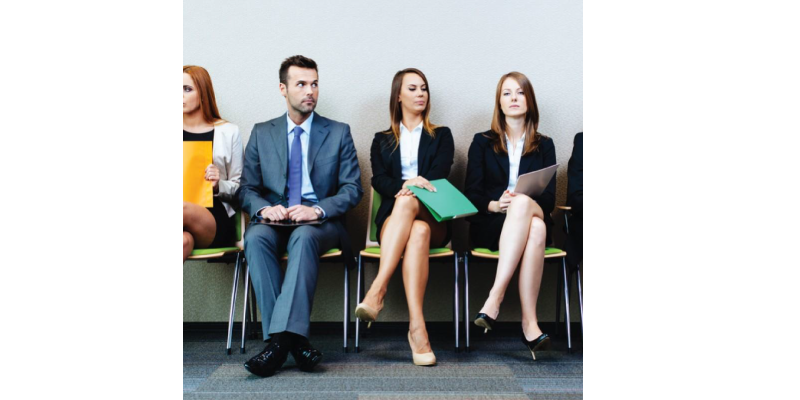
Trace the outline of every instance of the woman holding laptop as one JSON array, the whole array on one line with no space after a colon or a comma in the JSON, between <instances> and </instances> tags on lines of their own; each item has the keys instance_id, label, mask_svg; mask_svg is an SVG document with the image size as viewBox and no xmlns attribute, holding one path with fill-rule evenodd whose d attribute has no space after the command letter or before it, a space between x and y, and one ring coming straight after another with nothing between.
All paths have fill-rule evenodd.
<instances>
[{"instance_id":1,"label":"woman holding laptop","mask_svg":"<svg viewBox=\"0 0 800 400\"><path fill-rule=\"evenodd\" d=\"M519 288L522 313L522 340L536 360L534 350L545 349L549 344L549 336L540 330L536 313L536 305L543 271L545 244L549 241L549 232L552 222L550 215L555 203L555 175L542 194L534 198L515 191L519 175L556 165L556 153L552 139L538 132L539 113L533 88L526 76L518 72L511 72L502 76L497 87L494 113L490 131L476 134L469 149L465 188L465 196L479 209L478 214L467 218L470 223L470 236L473 246L487 248L493 251L500 249L496 277L488 297L473 323L488 330L492 329L509 283L518 265L520 265Z\"/></svg>"}]
</instances>

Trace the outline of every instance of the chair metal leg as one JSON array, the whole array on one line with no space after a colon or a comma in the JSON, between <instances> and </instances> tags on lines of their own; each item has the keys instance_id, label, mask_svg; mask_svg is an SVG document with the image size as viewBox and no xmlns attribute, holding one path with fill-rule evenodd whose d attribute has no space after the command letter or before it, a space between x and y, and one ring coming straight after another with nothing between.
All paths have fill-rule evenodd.
<instances>
[{"instance_id":1,"label":"chair metal leg","mask_svg":"<svg viewBox=\"0 0 800 400\"><path fill-rule=\"evenodd\" d=\"M344 305L343 328L343 349L346 354L348 351L348 337L349 315L349 306L350 308L349 299L350 294L349 291L349 271L346 263L344 263Z\"/></svg>"},{"instance_id":2,"label":"chair metal leg","mask_svg":"<svg viewBox=\"0 0 800 400\"><path fill-rule=\"evenodd\" d=\"M568 345L568 353L571 352L571 347L570 312L569 284L568 281L566 263L566 258L562 256L562 269L564 281L565 310L565 319L567 335Z\"/></svg>"},{"instance_id":3,"label":"chair metal leg","mask_svg":"<svg viewBox=\"0 0 800 400\"><path fill-rule=\"evenodd\" d=\"M244 272L244 303L243 307L242 328L241 344L240 353L243 354L245 353L245 347L246 333L248 314L248 303L250 291L249 269L249 265L246 265Z\"/></svg>"},{"instance_id":4,"label":"chair metal leg","mask_svg":"<svg viewBox=\"0 0 800 400\"><path fill-rule=\"evenodd\" d=\"M237 294L238 287L239 273L241 265L241 252L237 254L237 258L234 271L233 283L229 316L229 320L227 340L226 349L227 354L231 355L232 340L233 322L235 310L235 305Z\"/></svg>"},{"instance_id":5,"label":"chair metal leg","mask_svg":"<svg viewBox=\"0 0 800 400\"><path fill-rule=\"evenodd\" d=\"M458 353L460 349L459 336L460 321L459 319L460 315L459 300L459 269L458 254L456 251L454 254L454 320L455 342L455 352Z\"/></svg>"},{"instance_id":6,"label":"chair metal leg","mask_svg":"<svg viewBox=\"0 0 800 400\"><path fill-rule=\"evenodd\" d=\"M579 262L577 265L576 273L577 279L577 289L580 308L581 327L581 331L583 335L583 313L582 296L581 277L580 268L581 266Z\"/></svg>"},{"instance_id":7,"label":"chair metal leg","mask_svg":"<svg viewBox=\"0 0 800 400\"><path fill-rule=\"evenodd\" d=\"M469 252L465 252L464 255L464 299L465 297L464 306L464 310L465 319L464 317L465 339L465 348L466 352L470 352L470 326L469 301L468 262Z\"/></svg>"},{"instance_id":8,"label":"chair metal leg","mask_svg":"<svg viewBox=\"0 0 800 400\"><path fill-rule=\"evenodd\" d=\"M257 339L258 323L258 308L257 301L253 285L251 280L250 285L251 290L250 293L250 300L249 307L251 314L251 319L252 323L249 330L249 337L252 339Z\"/></svg>"},{"instance_id":9,"label":"chair metal leg","mask_svg":"<svg viewBox=\"0 0 800 400\"><path fill-rule=\"evenodd\" d=\"M562 284L560 280L557 280L556 303L556 308L555 331L555 335L559 335L559 328L561 313L560 307L561 297L561 286ZM569 227L567 211L562 214L564 218L565 233L569 236Z\"/></svg>"},{"instance_id":10,"label":"chair metal leg","mask_svg":"<svg viewBox=\"0 0 800 400\"><path fill-rule=\"evenodd\" d=\"M357 295L356 300L359 304L363 300L362 297L363 273L362 264L362 258L361 254L358 255L357 272ZM354 352L359 353L360 325L360 320L356 315L355 324Z\"/></svg>"},{"instance_id":11,"label":"chair metal leg","mask_svg":"<svg viewBox=\"0 0 800 400\"><path fill-rule=\"evenodd\" d=\"M558 336L560 331L559 327L561 318L561 308L560 308L562 296L562 281L559 279L557 279L556 298L556 305L555 328L554 336Z\"/></svg>"}]
</instances>

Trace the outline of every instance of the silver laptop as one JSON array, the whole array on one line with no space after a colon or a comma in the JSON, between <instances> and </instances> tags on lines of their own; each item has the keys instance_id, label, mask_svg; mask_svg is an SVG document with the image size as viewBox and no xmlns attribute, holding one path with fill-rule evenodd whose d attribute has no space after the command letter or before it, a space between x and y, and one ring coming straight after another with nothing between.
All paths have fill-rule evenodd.
<instances>
[{"instance_id":1,"label":"silver laptop","mask_svg":"<svg viewBox=\"0 0 800 400\"><path fill-rule=\"evenodd\" d=\"M558 167L558 164L531 172L525 174L519 175L516 186L514 191L517 193L522 193L532 198L540 196L544 191L551 180L553 178Z\"/></svg>"}]
</instances>

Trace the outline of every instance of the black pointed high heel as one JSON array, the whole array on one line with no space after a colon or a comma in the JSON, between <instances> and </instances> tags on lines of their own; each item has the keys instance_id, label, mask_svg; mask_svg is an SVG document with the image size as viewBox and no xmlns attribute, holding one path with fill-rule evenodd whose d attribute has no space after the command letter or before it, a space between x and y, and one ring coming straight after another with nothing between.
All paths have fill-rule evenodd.
<instances>
[{"instance_id":1,"label":"black pointed high heel","mask_svg":"<svg viewBox=\"0 0 800 400\"><path fill-rule=\"evenodd\" d=\"M525 336L524 331L522 334L522 341L530 351L534 361L537 359L534 352L536 350L545 350L549 348L550 344L550 337L545 332L537 338L531 341L528 341Z\"/></svg>"},{"instance_id":2,"label":"black pointed high heel","mask_svg":"<svg viewBox=\"0 0 800 400\"><path fill-rule=\"evenodd\" d=\"M488 331L493 329L494 322L496 321L484 313L478 313L474 322L475 325L485 328L484 334L488 333Z\"/></svg>"}]
</instances>

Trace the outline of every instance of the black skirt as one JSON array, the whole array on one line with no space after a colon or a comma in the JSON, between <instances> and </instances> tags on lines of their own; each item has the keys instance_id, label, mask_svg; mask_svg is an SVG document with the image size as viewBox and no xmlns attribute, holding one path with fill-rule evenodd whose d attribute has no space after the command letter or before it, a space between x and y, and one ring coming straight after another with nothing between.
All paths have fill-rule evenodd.
<instances>
[{"instance_id":1,"label":"black skirt","mask_svg":"<svg viewBox=\"0 0 800 400\"><path fill-rule=\"evenodd\" d=\"M228 217L227 212L221 201L216 196L213 200L213 207L209 209L215 219L216 225L216 229L215 236L212 242L208 247L212 248L229 247L234 245L237 240L236 239L235 222L233 217Z\"/></svg>"},{"instance_id":2,"label":"black skirt","mask_svg":"<svg viewBox=\"0 0 800 400\"><path fill-rule=\"evenodd\" d=\"M470 237L473 248L486 248L496 252L499 248L499 243L500 237L505 220L506 214L497 213L485 216L480 222L474 222L470 223Z\"/></svg>"}]
</instances>

